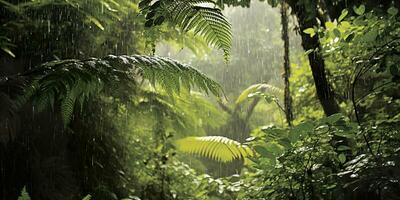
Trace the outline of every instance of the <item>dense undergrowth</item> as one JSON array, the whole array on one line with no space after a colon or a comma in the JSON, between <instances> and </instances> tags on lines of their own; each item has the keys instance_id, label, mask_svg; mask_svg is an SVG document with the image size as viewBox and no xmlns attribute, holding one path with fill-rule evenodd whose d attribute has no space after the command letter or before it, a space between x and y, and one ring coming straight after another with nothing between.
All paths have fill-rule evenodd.
<instances>
[{"instance_id":1,"label":"dense undergrowth","mask_svg":"<svg viewBox=\"0 0 400 200\"><path fill-rule=\"evenodd\" d=\"M285 123L286 106L280 82L264 71L249 65L252 59L239 56L244 51L259 56L271 45L271 51L283 44L255 40L247 49L231 49L232 42L239 47L232 38L231 25L220 9L225 5L246 6L250 1L207 1L185 0L131 1L127 0L79 1L60 0L26 1L0 1L0 60L0 199L144 199L225 199L400 199L400 132L400 68L400 17L397 2L378 3L370 1L360 4L355 1L322 4L318 1L267 1L272 6L287 4L297 20L290 25L299 28L301 39L292 32L293 41L301 40L305 53L295 46L290 46L294 53L290 79L294 118L293 123ZM196 55L203 54L207 59L191 62L208 72L224 73L210 67L207 62L217 65L233 63L233 72L226 72L227 76L246 78L245 81L219 79L220 84L195 68L166 57L156 56L156 45L166 41L180 48L189 47ZM262 82L251 72L258 70L269 82ZM207 44L221 50L223 55L207 50ZM337 104L337 108L326 108L328 98ZM275 57L269 54L259 58L264 68L264 59ZM324 74L317 69L313 65L322 63ZM272 30L271 39L278 35L279 30ZM276 14L269 14L271 19L278 19ZM246 40L250 41L252 34L246 34ZM271 67L266 72L280 71ZM281 65L280 60L271 63ZM246 25L242 31L250 30ZM243 87L243 83L253 83Z\"/></svg>"}]
</instances>

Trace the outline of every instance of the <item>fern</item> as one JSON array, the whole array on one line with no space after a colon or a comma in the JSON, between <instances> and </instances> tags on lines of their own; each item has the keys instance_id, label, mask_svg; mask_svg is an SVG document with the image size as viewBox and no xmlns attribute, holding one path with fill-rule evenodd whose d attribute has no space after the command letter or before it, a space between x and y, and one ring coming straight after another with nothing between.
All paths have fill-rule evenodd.
<instances>
[{"instance_id":1,"label":"fern","mask_svg":"<svg viewBox=\"0 0 400 200\"><path fill-rule=\"evenodd\" d=\"M92 198L92 196L88 194L89 195L87 195L81 200L91 200Z\"/></svg>"},{"instance_id":2,"label":"fern","mask_svg":"<svg viewBox=\"0 0 400 200\"><path fill-rule=\"evenodd\" d=\"M243 159L248 157L253 156L253 151L249 147L238 142L225 137L219 136L205 136L203 137L189 137L181 139L176 141L177 149L183 152L200 155L219 161L225 162L229 162L235 159Z\"/></svg>"},{"instance_id":3,"label":"fern","mask_svg":"<svg viewBox=\"0 0 400 200\"><path fill-rule=\"evenodd\" d=\"M278 94L283 94L283 92L281 89L269 84L262 83L260 84L256 84L252 85L246 89L242 91L242 92L238 97L236 100L235 104L240 104L247 99L253 95L250 94L253 94L257 92L265 93L266 92Z\"/></svg>"},{"instance_id":4,"label":"fern","mask_svg":"<svg viewBox=\"0 0 400 200\"><path fill-rule=\"evenodd\" d=\"M22 187L24 188L22 189L19 197L18 196L18 200L31 200L31 199L27 191L26 192L26 187Z\"/></svg>"},{"instance_id":5,"label":"fern","mask_svg":"<svg viewBox=\"0 0 400 200\"><path fill-rule=\"evenodd\" d=\"M31 84L27 86L24 94L17 99L17 104L20 107L30 100L39 108L45 108L44 104L53 107L55 102L60 102L62 115L65 124L68 124L73 112L75 106L78 101L81 105L87 99L92 96L100 93L104 93L110 96L118 97L120 92L132 93L142 79L148 79L155 87L159 86L170 93L179 93L182 87L189 90L194 87L196 87L205 92L219 96L222 92L221 88L218 84L196 69L167 58L136 55L130 56L115 56L111 55L103 58L93 58L86 60L67 60L48 62L20 76L27 76L33 80Z\"/></svg>"},{"instance_id":6,"label":"fern","mask_svg":"<svg viewBox=\"0 0 400 200\"><path fill-rule=\"evenodd\" d=\"M151 4L151 1L147 0L142 0L139 5L142 7L142 12L146 14L146 26L160 25L165 19L175 25L179 26L184 32L192 31L196 34L202 36L208 44L220 49L224 52L225 59L227 60L230 54L230 50L232 38L231 26L219 8L208 6L211 5L215 6L215 2L210 0L159 0Z\"/></svg>"},{"instance_id":7,"label":"fern","mask_svg":"<svg viewBox=\"0 0 400 200\"><path fill-rule=\"evenodd\" d=\"M246 7L250 7L250 0L216 0L216 4L222 8L224 8L225 5L229 6L238 7L236 6Z\"/></svg>"}]
</instances>

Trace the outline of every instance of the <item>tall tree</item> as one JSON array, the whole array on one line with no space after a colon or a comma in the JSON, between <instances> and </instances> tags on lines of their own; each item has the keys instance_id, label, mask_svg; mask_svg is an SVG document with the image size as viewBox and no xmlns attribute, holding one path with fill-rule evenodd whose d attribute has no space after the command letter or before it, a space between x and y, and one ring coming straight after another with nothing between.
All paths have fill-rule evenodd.
<instances>
[{"instance_id":1,"label":"tall tree","mask_svg":"<svg viewBox=\"0 0 400 200\"><path fill-rule=\"evenodd\" d=\"M284 42L284 72L283 76L284 80L284 104L286 119L288 126L292 126L293 115L292 108L292 101L290 93L290 84L289 80L290 76L290 70L289 45L288 24L287 5L284 0L281 5L281 13L282 35L282 39Z\"/></svg>"},{"instance_id":2,"label":"tall tree","mask_svg":"<svg viewBox=\"0 0 400 200\"><path fill-rule=\"evenodd\" d=\"M304 32L307 28L314 27L318 26L317 16L318 8L318 3L315 1L310 1L299 3L298 1L292 0L287 1L288 5L292 8L292 12L297 16L299 27L299 32L301 36L302 40L302 45L305 51L309 52L308 57L317 93L318 98L326 115L331 115L339 112L340 110L334 96L334 92L327 79L324 59L321 53L319 52L320 46L319 38L317 34L312 37Z\"/></svg>"}]
</instances>

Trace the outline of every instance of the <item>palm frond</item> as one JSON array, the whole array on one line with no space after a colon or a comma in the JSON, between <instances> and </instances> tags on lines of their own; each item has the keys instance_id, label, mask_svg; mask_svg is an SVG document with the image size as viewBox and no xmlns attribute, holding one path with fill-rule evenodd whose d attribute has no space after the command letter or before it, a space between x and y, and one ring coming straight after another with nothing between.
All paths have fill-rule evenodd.
<instances>
[{"instance_id":1,"label":"palm frond","mask_svg":"<svg viewBox=\"0 0 400 200\"><path fill-rule=\"evenodd\" d=\"M242 91L242 92L238 97L235 102L236 104L240 104L244 101L253 93L260 92L264 93L267 92L275 94L283 94L283 93L282 89L272 85L263 83L259 83L261 84L256 84L252 85L246 89Z\"/></svg>"},{"instance_id":2,"label":"palm frond","mask_svg":"<svg viewBox=\"0 0 400 200\"><path fill-rule=\"evenodd\" d=\"M207 157L218 161L225 162L229 162L235 159L243 159L248 157L253 156L253 151L246 145L240 143L236 141L225 137L219 136L205 136L203 137L187 137L176 141L177 149L181 151L186 153L195 154Z\"/></svg>"},{"instance_id":3,"label":"palm frond","mask_svg":"<svg viewBox=\"0 0 400 200\"><path fill-rule=\"evenodd\" d=\"M226 59L229 57L232 38L231 25L222 13L220 9L215 7L215 2L210 0L159 0L150 5L151 1L145 0L141 1L142 12L146 14L146 26L160 25L165 19L175 25L179 26L184 32L192 31L196 34L202 36L208 44L222 50Z\"/></svg>"},{"instance_id":4,"label":"palm frond","mask_svg":"<svg viewBox=\"0 0 400 200\"><path fill-rule=\"evenodd\" d=\"M49 62L21 75L30 77L33 81L27 86L24 94L17 99L17 105L21 106L31 99L34 105L45 108L46 106L39 105L50 105L52 108L55 102L60 102L63 119L65 124L68 124L75 106L77 102L81 103L90 97L102 93L111 96L116 96L122 92L132 94L139 81L144 79L148 80L155 86L159 86L169 92L179 93L180 89L183 87L189 90L195 86L202 91L219 96L222 92L221 88L218 84L196 69L168 58L137 55L129 56L117 56L112 55L102 58L93 58L86 60L65 60Z\"/></svg>"}]
</instances>

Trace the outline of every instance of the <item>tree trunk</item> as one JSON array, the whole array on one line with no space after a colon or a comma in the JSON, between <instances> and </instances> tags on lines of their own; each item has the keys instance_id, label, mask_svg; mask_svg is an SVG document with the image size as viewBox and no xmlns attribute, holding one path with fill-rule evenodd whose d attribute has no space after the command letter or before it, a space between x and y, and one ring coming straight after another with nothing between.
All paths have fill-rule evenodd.
<instances>
[{"instance_id":1,"label":"tree trunk","mask_svg":"<svg viewBox=\"0 0 400 200\"><path fill-rule=\"evenodd\" d=\"M284 1L281 4L281 13L282 35L282 39L284 42L284 72L283 76L284 80L284 104L286 120L289 127L292 126L293 117L292 106L292 101L290 93L290 84L289 79L291 74L290 69L289 49L289 45L288 24L287 5Z\"/></svg>"},{"instance_id":2,"label":"tree trunk","mask_svg":"<svg viewBox=\"0 0 400 200\"><path fill-rule=\"evenodd\" d=\"M310 9L306 9L304 4L298 4L298 1L290 0L288 3L297 17L299 25L299 30L302 40L302 46L305 51L314 50L308 54L309 62L311 68L314 81L318 98L321 104L325 114L328 116L340 112L340 109L334 97L334 93L327 79L325 71L325 66L324 59L320 52L319 53L320 45L318 35L314 35L312 38L310 35L303 32L306 28L311 28L318 25L315 17L310 16L310 10L317 10L316 4L314 4L314 8ZM313 6L311 4L306 6Z\"/></svg>"}]
</instances>

